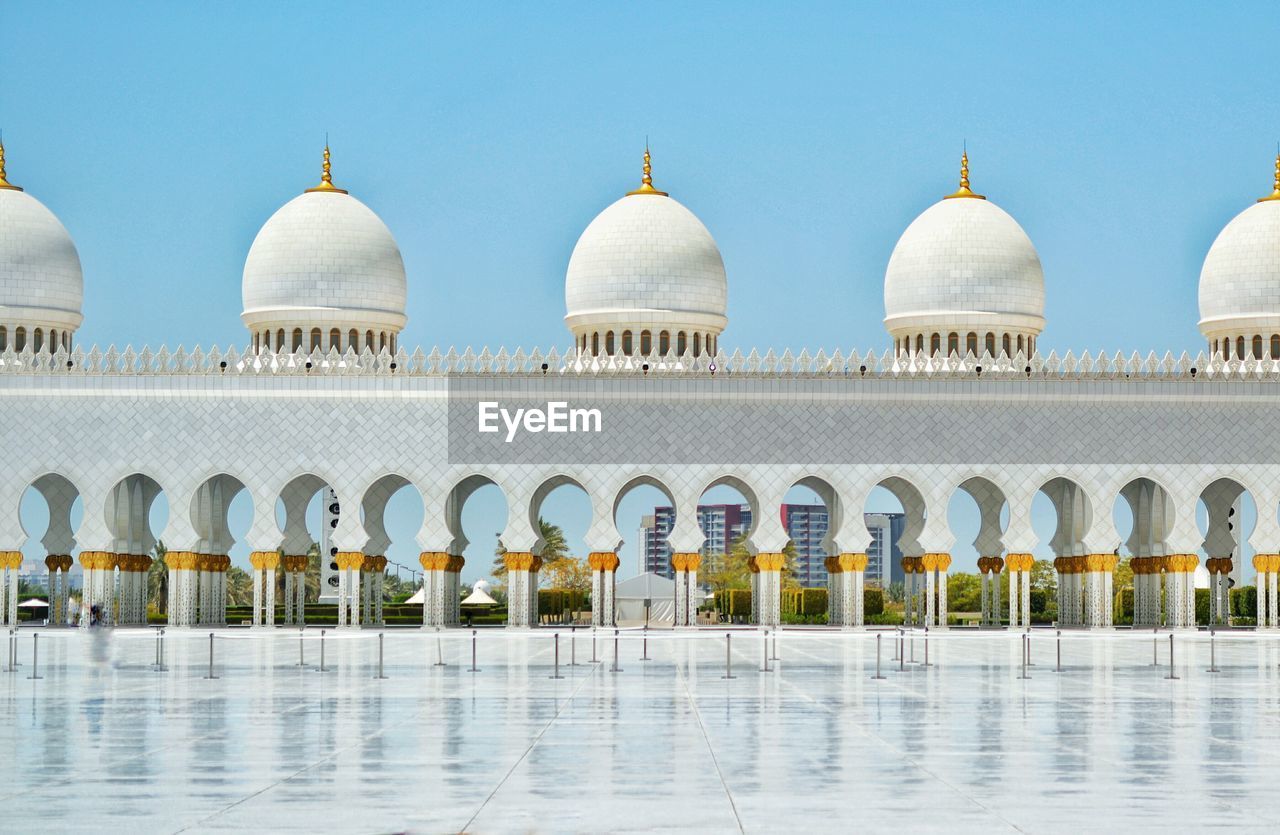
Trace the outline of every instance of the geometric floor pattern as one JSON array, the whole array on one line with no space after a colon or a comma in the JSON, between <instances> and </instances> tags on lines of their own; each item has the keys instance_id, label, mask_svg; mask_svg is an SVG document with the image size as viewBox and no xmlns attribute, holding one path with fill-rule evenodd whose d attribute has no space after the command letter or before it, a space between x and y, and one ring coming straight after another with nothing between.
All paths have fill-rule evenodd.
<instances>
[{"instance_id":1,"label":"geometric floor pattern","mask_svg":"<svg viewBox=\"0 0 1280 835\"><path fill-rule=\"evenodd\" d=\"M476 640L478 673L471 673L471 633L386 632L382 679L377 679L378 634L326 635L321 673L319 632L217 632L213 679L208 679L208 632L169 633L164 648L165 671L157 671L154 632L121 630L110 632L40 632L38 680L32 680L32 630L20 631L17 672L0 673L0 794L5 829L56 832L464 832L765 832L815 830L902 832L1274 831L1280 830L1280 640L1219 635L1213 650L1220 673L1211 673L1208 635L1178 635L1171 681L1167 635L1065 635L1059 673L1053 632L1035 632L1025 680L1018 636L955 633L930 638L927 668L922 639L913 640L900 671L891 636L881 639L883 680L875 680L875 636L785 632L765 673L765 644L757 632L735 632L730 646L733 679L725 679L726 633L651 633L646 648L636 633L623 633L613 673L613 639L599 639L593 665L590 637L561 635L559 679L554 678L555 639L550 632L481 631Z\"/></svg>"}]
</instances>

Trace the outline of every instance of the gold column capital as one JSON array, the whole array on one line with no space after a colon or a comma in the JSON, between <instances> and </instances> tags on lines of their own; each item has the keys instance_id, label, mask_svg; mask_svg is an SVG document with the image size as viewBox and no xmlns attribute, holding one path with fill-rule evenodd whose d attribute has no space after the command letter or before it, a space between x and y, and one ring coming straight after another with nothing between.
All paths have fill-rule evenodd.
<instances>
[{"instance_id":1,"label":"gold column capital","mask_svg":"<svg viewBox=\"0 0 1280 835\"><path fill-rule=\"evenodd\" d=\"M530 552L516 552L508 551L503 556L504 563L508 571L524 571L537 570L533 568L535 559L534 555Z\"/></svg>"},{"instance_id":2,"label":"gold column capital","mask_svg":"<svg viewBox=\"0 0 1280 835\"><path fill-rule=\"evenodd\" d=\"M866 553L860 552L846 552L838 555L835 559L838 566L838 573L865 571L868 563L868 557Z\"/></svg>"},{"instance_id":3,"label":"gold column capital","mask_svg":"<svg viewBox=\"0 0 1280 835\"><path fill-rule=\"evenodd\" d=\"M753 557L752 561L755 565L756 571L763 572L780 572L785 564L785 555L781 552L760 552Z\"/></svg>"},{"instance_id":4,"label":"gold column capital","mask_svg":"<svg viewBox=\"0 0 1280 835\"><path fill-rule=\"evenodd\" d=\"M620 560L615 552L591 552L588 556L588 564L592 571L608 571L612 572L616 570L620 564ZM675 565L674 560L675 555L673 555L673 566Z\"/></svg>"}]
</instances>

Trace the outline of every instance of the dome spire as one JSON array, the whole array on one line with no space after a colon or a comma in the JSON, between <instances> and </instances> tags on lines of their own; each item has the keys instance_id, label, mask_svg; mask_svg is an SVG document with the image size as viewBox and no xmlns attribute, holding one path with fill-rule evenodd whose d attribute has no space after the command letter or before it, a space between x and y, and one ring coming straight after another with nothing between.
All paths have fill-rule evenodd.
<instances>
[{"instance_id":1,"label":"dome spire","mask_svg":"<svg viewBox=\"0 0 1280 835\"><path fill-rule=\"evenodd\" d=\"M1275 170L1273 188L1273 192L1269 195L1258 199L1258 202L1276 201L1280 199L1280 147L1278 147L1275 165ZM3 182L3 157L2 146L0 146L0 182Z\"/></svg>"},{"instance_id":2,"label":"dome spire","mask_svg":"<svg viewBox=\"0 0 1280 835\"><path fill-rule=\"evenodd\" d=\"M944 199L965 198L986 199L984 195L977 194L970 189L968 160L966 147L962 151L960 180L959 189L952 194L946 195Z\"/></svg>"},{"instance_id":3,"label":"dome spire","mask_svg":"<svg viewBox=\"0 0 1280 835\"><path fill-rule=\"evenodd\" d=\"M6 180L5 157L2 133L0 133L0 189L23 191L20 187L11 184Z\"/></svg>"},{"instance_id":4,"label":"dome spire","mask_svg":"<svg viewBox=\"0 0 1280 835\"><path fill-rule=\"evenodd\" d=\"M347 194L347 190L339 189L333 185L331 173L330 150L326 137L326 143L323 153L322 176L320 184L314 187L307 189L306 192L328 192L340 194Z\"/></svg>"},{"instance_id":5,"label":"dome spire","mask_svg":"<svg viewBox=\"0 0 1280 835\"><path fill-rule=\"evenodd\" d=\"M653 186L652 179L652 171L650 151L646 140L645 151L643 157L643 164L642 183L639 189L628 192L628 196L633 195L643 195L668 196L666 192L659 191Z\"/></svg>"}]
</instances>

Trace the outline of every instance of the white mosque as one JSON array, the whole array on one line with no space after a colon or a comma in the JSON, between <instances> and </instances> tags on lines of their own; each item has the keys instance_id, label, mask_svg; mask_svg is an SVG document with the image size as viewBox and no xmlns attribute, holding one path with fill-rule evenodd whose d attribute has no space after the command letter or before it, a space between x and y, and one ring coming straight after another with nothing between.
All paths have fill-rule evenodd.
<instances>
[{"instance_id":1,"label":"white mosque","mask_svg":"<svg viewBox=\"0 0 1280 835\"><path fill-rule=\"evenodd\" d=\"M248 540L255 577L255 623L276 622L276 573L285 575L284 622L302 623L308 504L320 490L333 497L326 578L335 577L343 625L378 623L388 537L382 519L389 496L415 490L426 509L416 540L425 578L424 625L456 625L463 504L481 486L497 484L510 507L503 531L513 628L536 624L540 504L556 486L575 483L590 497L595 624L610 625L621 535L615 516L620 499L639 484L657 486L675 509L676 624L689 625L703 539L694 508L707 488L731 484L751 505L755 621L777 625L785 532L776 509L797 483L816 490L830 512L831 624L860 627L868 533L861 512L877 486L895 494L908 518L901 540L911 623L945 625L952 534L945 509L958 490L977 502L985 623L1029 624L1032 498L1044 492L1054 504L1060 619L1065 626L1110 627L1113 570L1121 553L1134 558L1137 625L1194 626L1193 573L1204 562L1212 579L1211 621L1224 622L1228 583L1245 580L1239 512L1246 491L1259 511L1251 534L1260 626L1280 628L1280 436L1274 429L1280 393L1280 157L1273 190L1229 222L1206 255L1198 295L1206 350L1196 356L1040 355L1046 283L1035 247L1014 218L971 188L966 155L958 190L926 209L902 234L884 275L885 324L893 345L886 353L724 353L728 280L715 239L692 212L654 184L647 150L641 185L602 211L584 230L567 265L565 321L574 343L568 351L429 352L401 344L408 282L396 239L373 211L333 181L326 147L322 180L284 205L265 223L248 252L243 274L244 346L231 349L87 349L74 339L82 320L82 270L75 245L53 212L8 180L0 147L0 384L7 477L0 484L0 562L6 584L4 620L16 621L17 577L27 542L18 504L31 487L48 503L47 556L56 622L63 621L72 561L84 567L84 603L117 624L144 623L149 555L160 537L167 543L172 625L224 622L229 503L244 490L254 506ZM517 443L477 421L486 403L526 411ZM549 432L556 403L600 414L594 432ZM1119 497L1133 511L1133 532L1122 538L1110 512ZM171 510L164 530L151 530L149 508L163 492ZM79 500L85 512L73 530L72 505Z\"/></svg>"}]
</instances>

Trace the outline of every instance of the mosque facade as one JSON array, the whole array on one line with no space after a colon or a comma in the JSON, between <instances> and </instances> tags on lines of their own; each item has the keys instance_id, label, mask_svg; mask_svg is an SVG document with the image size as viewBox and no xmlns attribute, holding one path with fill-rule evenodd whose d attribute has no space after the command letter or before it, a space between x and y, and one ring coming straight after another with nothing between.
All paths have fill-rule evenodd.
<instances>
[{"instance_id":1,"label":"mosque facade","mask_svg":"<svg viewBox=\"0 0 1280 835\"><path fill-rule=\"evenodd\" d=\"M65 622L69 570L76 561L84 570L82 624L92 606L120 625L146 622L146 577L157 541L166 542L172 626L225 622L229 503L242 491L252 499L253 521L247 535L255 581L255 623L305 621L306 507L322 489L330 503L326 580L333 577L342 625L377 624L389 537L382 521L389 498L402 488L418 492L426 512L416 539L425 580L424 625L457 625L465 501L481 486L498 485L510 509L501 536L508 573L510 626L536 625L541 504L561 484L581 486L593 508L588 534L596 625L614 623L613 588L619 561L618 503L638 484L659 488L677 515L670 537L678 626L691 625L703 540L695 509L707 488L730 484L752 505L751 556L754 621L777 625L786 533L778 512L792 486L810 486L827 506L831 624L860 627L869 534L862 517L870 492L882 486L899 499L906 517L900 541L910 623L945 627L952 534L946 508L957 490L971 495L980 510L978 549L985 624L1029 625L1033 498L1043 492L1057 510L1052 549L1063 625L1107 629L1119 553L1133 556L1136 625L1193 626L1195 570L1209 568L1212 621L1225 622L1228 586L1257 572L1259 627L1280 627L1280 432L1280 157L1273 191L1229 222L1205 256L1199 297L1206 348L1195 356L1041 354L1036 343L1045 323L1045 279L1036 249L1014 218L971 188L966 155L959 189L928 208L904 232L889 260L884 283L885 324L893 347L883 352L726 353L719 340L727 324L727 275L713 236L691 211L654 185L647 150L641 185L601 212L583 232L567 265L565 321L573 346L557 351L444 352L401 344L408 284L396 239L373 211L333 182L326 147L322 180L275 212L253 241L243 273L245 342L231 349L102 349L79 345L83 282L76 245L52 212L8 180L0 147L0 368L6 477L0 484L0 555L5 621L16 622L17 578L27 541L18 508L31 487L48 503L47 556L54 622ZM1246 491L1258 508L1251 567L1241 563L1240 507ZM1111 511L1119 498L1133 511L1132 533L1122 538ZM171 510L164 530L151 530L150 508L163 492ZM284 601L275 601L277 573L285 574ZM84 518L72 528L77 499Z\"/></svg>"}]
</instances>

